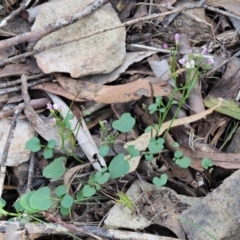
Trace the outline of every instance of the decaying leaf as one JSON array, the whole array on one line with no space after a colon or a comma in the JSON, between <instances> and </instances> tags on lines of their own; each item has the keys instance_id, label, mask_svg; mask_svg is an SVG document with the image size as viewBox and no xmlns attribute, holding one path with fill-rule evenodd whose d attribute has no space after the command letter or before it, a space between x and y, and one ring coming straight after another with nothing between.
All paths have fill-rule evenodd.
<instances>
[{"instance_id":1,"label":"decaying leaf","mask_svg":"<svg viewBox=\"0 0 240 240\"><path fill-rule=\"evenodd\" d=\"M217 111L224 114L232 117L236 119L240 120L240 109L238 105L234 100L230 99L224 99L224 101L222 103L221 107L220 107L215 111ZM209 107L209 108L215 105L218 100L214 97L208 96L210 97L208 97L204 99L204 104L207 106L205 107Z\"/></svg>"},{"instance_id":2,"label":"decaying leaf","mask_svg":"<svg viewBox=\"0 0 240 240\"><path fill-rule=\"evenodd\" d=\"M57 79L60 84L70 93L74 96L77 96L84 99L93 100L99 103L114 103L127 102L139 99L143 96L147 96L150 97L153 93L153 96L169 96L172 90L167 83L159 81L159 79L149 77L145 79L141 78L135 81L126 84L110 86L102 85L95 84L84 81L76 81L70 78L58 75ZM156 84L155 82L160 82Z\"/></svg>"}]
</instances>

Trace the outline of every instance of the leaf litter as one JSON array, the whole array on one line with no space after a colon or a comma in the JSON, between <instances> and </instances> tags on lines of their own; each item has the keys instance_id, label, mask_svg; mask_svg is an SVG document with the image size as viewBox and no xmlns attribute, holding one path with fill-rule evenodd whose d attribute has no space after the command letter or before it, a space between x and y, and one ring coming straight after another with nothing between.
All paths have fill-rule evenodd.
<instances>
[{"instance_id":1,"label":"leaf litter","mask_svg":"<svg viewBox=\"0 0 240 240\"><path fill-rule=\"evenodd\" d=\"M46 233L59 236L59 230L64 240L67 236L84 238L86 234L96 239L163 239L239 239L239 223L238 194L240 160L239 153L239 45L238 26L240 7L238 0L225 1L203 0L194 2L186 0L171 1L159 0L132 1L114 0L40 2L30 1L4 1L0 14L4 17L0 23L1 107L1 170L0 178L2 203L1 226L6 223L6 211L11 211L5 201L15 205L18 212L23 206L31 217L37 212L46 217L38 226L25 216L19 215L14 220L24 222L19 228L9 224L3 234L12 238L16 236L26 239L21 230L27 230L35 240L39 236L49 239ZM63 140L60 127L54 125L53 120L74 116L63 124L75 137ZM184 95L184 85L189 77L196 82L179 112L178 107ZM25 147L26 141L36 138L42 144L38 153L29 152ZM46 161L48 149L46 142L56 140L52 159ZM52 202L57 187L66 189L57 204ZM48 104L56 104L60 107L55 119ZM167 102L173 102L166 115ZM171 100L176 84L179 89ZM17 121L17 109L23 110ZM51 227L51 222L58 223L58 228ZM177 43L178 51L174 58L174 48ZM203 73L204 67L208 63L210 68ZM99 153L100 149L104 149L104 157ZM165 119L157 129L163 115ZM203 56L202 62L197 61L199 56ZM43 193L44 199L37 201ZM193 69L188 77L188 69ZM196 59L190 61L192 55Z\"/></svg>"}]
</instances>

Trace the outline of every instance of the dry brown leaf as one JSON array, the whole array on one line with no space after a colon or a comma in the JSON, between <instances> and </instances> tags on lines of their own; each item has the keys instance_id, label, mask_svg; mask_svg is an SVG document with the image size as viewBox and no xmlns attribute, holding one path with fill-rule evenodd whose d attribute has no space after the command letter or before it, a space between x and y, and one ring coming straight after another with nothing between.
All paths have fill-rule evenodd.
<instances>
[{"instance_id":1,"label":"dry brown leaf","mask_svg":"<svg viewBox=\"0 0 240 240\"><path fill-rule=\"evenodd\" d=\"M52 83L44 83L31 87L31 89L37 89L46 91L50 93L56 94L57 95L62 96L70 100L75 100L73 101L82 102L87 100L77 97L76 99L77 93L75 96L69 93L62 87L58 84Z\"/></svg>"},{"instance_id":2,"label":"dry brown leaf","mask_svg":"<svg viewBox=\"0 0 240 240\"><path fill-rule=\"evenodd\" d=\"M91 163L87 163L87 164L78 165L74 167L69 169L64 175L64 184L67 188L68 187L71 181L72 176L77 172L83 169L83 168L88 166L92 164Z\"/></svg>"},{"instance_id":3,"label":"dry brown leaf","mask_svg":"<svg viewBox=\"0 0 240 240\"><path fill-rule=\"evenodd\" d=\"M96 84L91 83L84 81L76 81L70 78L64 77L58 75L57 80L67 91L75 96L77 95L81 98L87 99L89 100L93 100L99 103L104 103L109 104L114 103L127 102L139 99L143 96L150 97L153 89L153 96L168 96L171 92L171 88L168 87L167 83L163 82L156 84L153 83L157 80L154 78L147 78L145 79L141 78L135 81L126 84L111 86L103 86ZM152 89L150 88L152 84Z\"/></svg>"},{"instance_id":4,"label":"dry brown leaf","mask_svg":"<svg viewBox=\"0 0 240 240\"><path fill-rule=\"evenodd\" d=\"M3 78L1 77L15 76L19 76L23 74L27 75L32 74L37 74L42 73L41 69L38 66L35 60L30 63L24 64L13 64L5 66L0 73L0 77Z\"/></svg>"}]
</instances>

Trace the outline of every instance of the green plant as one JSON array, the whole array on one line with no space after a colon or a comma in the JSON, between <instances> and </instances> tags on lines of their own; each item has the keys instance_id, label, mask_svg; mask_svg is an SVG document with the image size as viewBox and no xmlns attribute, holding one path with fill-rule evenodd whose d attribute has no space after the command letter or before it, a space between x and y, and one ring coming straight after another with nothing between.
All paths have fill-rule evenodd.
<instances>
[{"instance_id":1,"label":"green plant","mask_svg":"<svg viewBox=\"0 0 240 240\"><path fill-rule=\"evenodd\" d=\"M176 47L171 51L171 72L174 83L174 88L171 95L167 101L160 96L156 97L154 101L148 108L150 114L158 113L159 119L159 123L146 127L145 132L156 130L156 134L149 141L146 152L141 152L133 145L127 146L128 157L122 153L115 156L111 161L108 167L90 175L87 181L83 183L83 187L76 195L75 199L67 193L67 186L60 185L54 190L58 198L52 199L50 188L46 187L40 188L36 191L29 192L25 194L13 205L18 213L11 216L23 217L23 213L33 215L50 208L53 204L57 202L62 215L68 215L74 203L78 203L93 197L110 178L116 179L123 176L129 172L130 168L129 160L143 154L146 160L151 161L155 155L159 153L164 149L165 137L169 130L179 111L189 96L200 75L200 68L206 71L212 62L207 65L202 64L203 53L196 57L194 54L190 53L187 59L180 59L179 62L183 67L186 72L186 80L184 84L178 86L177 82L178 74L176 67L179 42L179 34L175 36ZM104 143L99 148L99 155L103 157L107 156L111 145L113 144L119 132L123 133L127 133L131 131L137 121L128 113L123 113L118 120L113 121L112 126L116 133L109 134L109 129L104 121L99 123L100 126L101 138ZM48 103L46 108L50 110L52 116L51 123L59 127L61 140L61 149L70 156L74 157L76 160L80 161L74 153L65 148L65 143L68 139L73 149L75 142L72 133L70 120L74 117L70 111L64 120L60 115L61 109L61 104L53 104ZM44 177L56 180L62 177L66 171L65 164L67 158L63 157L58 157L51 162L43 171ZM26 142L26 148L32 152L36 152L44 148L43 155L46 159L52 158L54 148L57 142L53 139L50 139L46 146L40 144L40 139L35 137ZM191 159L184 156L182 152L177 150L174 154L174 160L176 164L183 168L189 167L191 163ZM170 124L162 137L158 137L161 127L169 113L172 105L178 105ZM123 193L119 193L117 202L126 206L130 209L134 208L128 196ZM160 177L154 177L152 181L154 185L159 186L165 185L168 178L164 172ZM3 199L0 199L0 215L11 215L3 209L5 205ZM202 165L207 170L213 163L208 159L203 158ZM36 203L39 197L44 194L44 201L40 203ZM176 102L175 97L181 91L181 99ZM175 142L172 146L178 148L179 144ZM26 215L24 218L27 221Z\"/></svg>"},{"instance_id":2,"label":"green plant","mask_svg":"<svg viewBox=\"0 0 240 240\"><path fill-rule=\"evenodd\" d=\"M132 202L130 198L125 194L121 192L116 195L120 198L116 200L117 203L125 206L131 210L134 210L134 207Z\"/></svg>"},{"instance_id":3,"label":"green plant","mask_svg":"<svg viewBox=\"0 0 240 240\"><path fill-rule=\"evenodd\" d=\"M184 157L182 151L177 151L174 153L174 157L173 159L177 165L178 165L183 168L187 168L189 167L191 163L191 159L187 157Z\"/></svg>"},{"instance_id":4,"label":"green plant","mask_svg":"<svg viewBox=\"0 0 240 240\"><path fill-rule=\"evenodd\" d=\"M44 149L43 155L45 159L49 159L52 158L53 154L53 150L56 145L56 141L54 139L50 139L47 144L46 146L40 144L40 142L39 138L35 137L34 137L30 139L25 143L25 148L33 152L37 152L41 150L41 148L45 148Z\"/></svg>"},{"instance_id":5,"label":"green plant","mask_svg":"<svg viewBox=\"0 0 240 240\"><path fill-rule=\"evenodd\" d=\"M154 177L153 180L153 184L156 186L160 187L166 184L167 182L168 177L167 174L163 174L158 178L159 177Z\"/></svg>"},{"instance_id":6,"label":"green plant","mask_svg":"<svg viewBox=\"0 0 240 240\"><path fill-rule=\"evenodd\" d=\"M213 165L213 164L211 160L207 158L203 158L202 161L202 167L207 170L207 169Z\"/></svg>"}]
</instances>

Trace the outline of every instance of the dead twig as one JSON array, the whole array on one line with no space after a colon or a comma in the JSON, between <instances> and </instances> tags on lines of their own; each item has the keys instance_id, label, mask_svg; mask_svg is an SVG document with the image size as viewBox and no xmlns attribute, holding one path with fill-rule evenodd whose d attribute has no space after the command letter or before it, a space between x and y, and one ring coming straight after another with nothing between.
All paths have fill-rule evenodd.
<instances>
[{"instance_id":1,"label":"dead twig","mask_svg":"<svg viewBox=\"0 0 240 240\"><path fill-rule=\"evenodd\" d=\"M27 187L26 192L32 191L31 190L31 188L34 174L35 158L35 153L31 152L30 155L30 161L28 171L28 176Z\"/></svg>"},{"instance_id":2,"label":"dead twig","mask_svg":"<svg viewBox=\"0 0 240 240\"><path fill-rule=\"evenodd\" d=\"M235 15L219 9L217 8L212 7L207 5L203 5L202 7L208 10L210 10L226 16L234 18L238 20L240 20L240 17Z\"/></svg>"},{"instance_id":3,"label":"dead twig","mask_svg":"<svg viewBox=\"0 0 240 240\"><path fill-rule=\"evenodd\" d=\"M15 16L19 15L21 11L25 9L30 3L33 0L24 0L21 4L19 8L11 12L11 14L7 17L1 21L0 26L0 28L6 25L7 25L8 22L12 20Z\"/></svg>"},{"instance_id":4,"label":"dead twig","mask_svg":"<svg viewBox=\"0 0 240 240\"><path fill-rule=\"evenodd\" d=\"M0 119L3 118L7 118L12 116L17 109L22 110L24 110L25 106L25 104L23 103L19 103L17 106L12 109L5 110L1 110L0 113ZM50 102L49 98L45 97L47 98L34 99L30 101L30 104L33 109L36 109L45 108L48 102Z\"/></svg>"},{"instance_id":5,"label":"dead twig","mask_svg":"<svg viewBox=\"0 0 240 240\"><path fill-rule=\"evenodd\" d=\"M76 232L80 232L92 237L99 240L102 240L102 238L95 235L89 231L80 227L77 227L72 224L68 224L64 222L50 214L46 212L43 212L43 215L52 221L61 225L67 229L68 229L70 233L74 234Z\"/></svg>"},{"instance_id":6,"label":"dead twig","mask_svg":"<svg viewBox=\"0 0 240 240\"><path fill-rule=\"evenodd\" d=\"M6 94L13 92L19 91L21 90L21 86L18 86L14 87L3 89L0 91L0 96ZM28 87L32 87L45 82L48 82L53 79L50 77L46 78L45 78L34 81L27 84Z\"/></svg>"},{"instance_id":7,"label":"dead twig","mask_svg":"<svg viewBox=\"0 0 240 240\"><path fill-rule=\"evenodd\" d=\"M16 86L17 84L21 84L21 79L18 79L13 81L2 83L0 85L0 89L5 88L12 86ZM32 80L43 77L44 76L46 75L42 73L41 73L39 74L38 74L30 76L26 76L27 81Z\"/></svg>"},{"instance_id":8,"label":"dead twig","mask_svg":"<svg viewBox=\"0 0 240 240\"><path fill-rule=\"evenodd\" d=\"M10 146L12 142L15 128L17 123L17 119L21 111L18 109L16 109L16 110L13 117L9 131L5 146L2 154L2 158L0 163L1 167L0 172L0 198L2 195L3 188L4 184L4 181L6 173L6 164L9 151Z\"/></svg>"}]
</instances>

